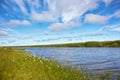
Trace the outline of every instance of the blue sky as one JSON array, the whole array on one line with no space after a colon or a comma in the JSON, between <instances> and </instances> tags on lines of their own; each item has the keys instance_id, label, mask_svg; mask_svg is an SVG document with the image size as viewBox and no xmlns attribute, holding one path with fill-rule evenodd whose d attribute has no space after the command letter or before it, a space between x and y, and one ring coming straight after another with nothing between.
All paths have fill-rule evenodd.
<instances>
[{"instance_id":1,"label":"blue sky","mask_svg":"<svg viewBox=\"0 0 120 80\"><path fill-rule=\"evenodd\" d=\"M116 40L120 40L120 0L0 0L0 45L2 46L23 45L31 45L48 44L69 43L75 42L96 41L105 41Z\"/></svg>"}]
</instances>

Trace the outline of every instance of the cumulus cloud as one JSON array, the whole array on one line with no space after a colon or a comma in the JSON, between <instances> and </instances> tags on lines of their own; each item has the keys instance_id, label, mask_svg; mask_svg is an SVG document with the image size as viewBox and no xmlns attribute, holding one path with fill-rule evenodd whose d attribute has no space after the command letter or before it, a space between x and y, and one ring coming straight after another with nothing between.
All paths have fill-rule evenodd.
<instances>
[{"instance_id":1,"label":"cumulus cloud","mask_svg":"<svg viewBox=\"0 0 120 80\"><path fill-rule=\"evenodd\" d=\"M64 29L68 29L73 27L77 27L81 25L80 23L68 22L70 23L55 23L48 27L49 30L54 31L60 31Z\"/></svg>"},{"instance_id":2,"label":"cumulus cloud","mask_svg":"<svg viewBox=\"0 0 120 80\"><path fill-rule=\"evenodd\" d=\"M0 31L0 36L8 36L8 32L1 30Z\"/></svg>"},{"instance_id":3,"label":"cumulus cloud","mask_svg":"<svg viewBox=\"0 0 120 80\"><path fill-rule=\"evenodd\" d=\"M115 24L117 25L108 25L101 28L101 30L114 31L120 32L120 24Z\"/></svg>"},{"instance_id":4,"label":"cumulus cloud","mask_svg":"<svg viewBox=\"0 0 120 80\"><path fill-rule=\"evenodd\" d=\"M86 14L85 17L85 21L84 19L85 23L100 24L104 24L108 22L107 21L109 20L109 17L100 15L92 14Z\"/></svg>"},{"instance_id":5,"label":"cumulus cloud","mask_svg":"<svg viewBox=\"0 0 120 80\"><path fill-rule=\"evenodd\" d=\"M76 18L78 18L88 10L92 10L96 8L97 8L98 4L97 5L97 0L91 0L93 1L89 0L74 0L76 1L70 0L46 0L44 1L48 4L49 10L50 12L56 16L62 17L62 21L64 22L68 22Z\"/></svg>"},{"instance_id":6,"label":"cumulus cloud","mask_svg":"<svg viewBox=\"0 0 120 80\"><path fill-rule=\"evenodd\" d=\"M32 17L30 18L34 21L41 22L53 22L51 26L48 27L49 30L55 31L59 31L63 29L68 29L81 23L81 22L77 20L80 20L80 17L87 11L92 10L97 8L98 4L97 2L98 0L74 0L76 1L70 0L44 0L44 4L48 7L48 10L47 11L43 11L40 13L37 12L33 10L30 16ZM61 18L62 23L59 22L59 18ZM76 21L78 22L75 22Z\"/></svg>"},{"instance_id":7,"label":"cumulus cloud","mask_svg":"<svg viewBox=\"0 0 120 80\"><path fill-rule=\"evenodd\" d=\"M40 1L38 0L25 0L27 1L22 0L18 1L20 0L14 0L14 1L19 7L23 13L27 13L25 5L25 1L27 3L30 8L30 17L32 21L41 22L53 22L51 26L48 27L48 29L54 31L58 31L64 29L68 29L74 26L78 25L78 23L81 24L80 20L81 18L85 12L95 9L99 6L98 1L100 0L74 0L76 1L70 0L44 0L43 3L44 6L42 6L47 8L47 10L44 10L40 12L37 11L38 7L39 9L41 5L40 6ZM107 5L109 3L113 0L103 0ZM10 22L10 24L17 23L15 24L19 24L18 20L17 22L12 21L14 22ZM59 18L61 18L62 23L59 23ZM104 22L106 18L101 17L103 18L100 20L104 20ZM98 24L99 22L100 21L96 21ZM74 22L77 20L78 20L80 21ZM28 21L27 23L29 24ZM101 22L100 23L104 23L102 22Z\"/></svg>"},{"instance_id":8,"label":"cumulus cloud","mask_svg":"<svg viewBox=\"0 0 120 80\"><path fill-rule=\"evenodd\" d=\"M34 11L33 10L31 14L31 18L33 21L42 22L52 22L56 20L56 19L53 15L46 11L42 12L43 13L38 13Z\"/></svg>"},{"instance_id":9,"label":"cumulus cloud","mask_svg":"<svg viewBox=\"0 0 120 80\"><path fill-rule=\"evenodd\" d=\"M29 21L25 20L10 20L10 21L6 23L3 23L0 25L5 26L29 26L31 23Z\"/></svg>"}]
</instances>

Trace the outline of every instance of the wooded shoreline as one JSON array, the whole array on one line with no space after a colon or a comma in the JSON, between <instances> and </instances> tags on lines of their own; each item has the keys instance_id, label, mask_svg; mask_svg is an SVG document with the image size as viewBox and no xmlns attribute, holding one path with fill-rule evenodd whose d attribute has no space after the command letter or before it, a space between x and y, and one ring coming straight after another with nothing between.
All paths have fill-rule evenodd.
<instances>
[{"instance_id":1,"label":"wooded shoreline","mask_svg":"<svg viewBox=\"0 0 120 80\"><path fill-rule=\"evenodd\" d=\"M11 46L14 47L120 47L120 40L117 40L113 41L100 41L102 42L96 41L83 42L75 43L70 43L60 44L56 44L42 45L31 45L17 46Z\"/></svg>"}]
</instances>

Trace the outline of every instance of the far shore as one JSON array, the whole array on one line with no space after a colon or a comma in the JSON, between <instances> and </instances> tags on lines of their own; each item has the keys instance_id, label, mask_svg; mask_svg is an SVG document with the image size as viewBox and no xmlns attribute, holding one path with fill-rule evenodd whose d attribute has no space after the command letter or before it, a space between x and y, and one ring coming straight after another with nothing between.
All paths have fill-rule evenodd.
<instances>
[{"instance_id":1,"label":"far shore","mask_svg":"<svg viewBox=\"0 0 120 80\"><path fill-rule=\"evenodd\" d=\"M29 45L15 46L10 46L12 47L120 47L120 40L117 40L113 41L100 41L102 42L98 41L93 41L85 42L71 43L57 44L51 44L41 45L37 44L39 45ZM9 47L9 46L5 46L8 47Z\"/></svg>"}]
</instances>

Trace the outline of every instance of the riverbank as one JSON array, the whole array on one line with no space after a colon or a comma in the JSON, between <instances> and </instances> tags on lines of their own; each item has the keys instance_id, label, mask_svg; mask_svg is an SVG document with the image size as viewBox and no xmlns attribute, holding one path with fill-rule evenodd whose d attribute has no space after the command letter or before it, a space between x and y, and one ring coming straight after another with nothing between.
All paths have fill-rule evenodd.
<instances>
[{"instance_id":1,"label":"riverbank","mask_svg":"<svg viewBox=\"0 0 120 80\"><path fill-rule=\"evenodd\" d=\"M15 47L120 47L120 40L116 40L114 41L100 41L102 42L96 41L91 41L85 42L71 43L57 44L41 45L31 45L27 46L29 45L19 46L12 46Z\"/></svg>"},{"instance_id":2,"label":"riverbank","mask_svg":"<svg viewBox=\"0 0 120 80\"><path fill-rule=\"evenodd\" d=\"M21 50L17 50L9 47L8 48L4 47L5 48L1 47L0 48L0 80L101 80L106 79L104 80L109 80L110 75L105 75L104 77L104 75L100 77L95 77L86 75L84 71L82 70L78 70L67 66L63 66L58 63L57 62L44 59L39 58L29 54L26 52Z\"/></svg>"}]
</instances>

